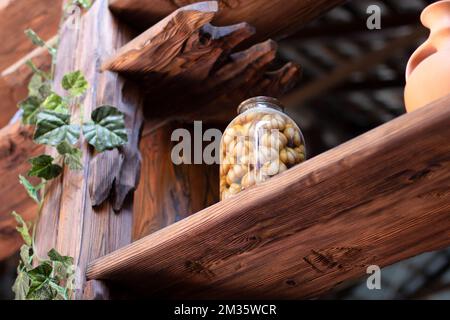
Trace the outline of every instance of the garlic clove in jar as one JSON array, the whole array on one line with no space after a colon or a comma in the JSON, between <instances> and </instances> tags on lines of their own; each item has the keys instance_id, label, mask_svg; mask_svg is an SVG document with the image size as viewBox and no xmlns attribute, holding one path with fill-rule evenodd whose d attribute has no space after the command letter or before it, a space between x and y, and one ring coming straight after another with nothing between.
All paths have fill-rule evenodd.
<instances>
[{"instance_id":1,"label":"garlic clove in jar","mask_svg":"<svg viewBox=\"0 0 450 320\"><path fill-rule=\"evenodd\" d=\"M305 159L305 151L304 146L300 146L302 147L298 147L294 148L294 151L296 155L296 159L298 163L303 162Z\"/></svg>"},{"instance_id":2,"label":"garlic clove in jar","mask_svg":"<svg viewBox=\"0 0 450 320\"><path fill-rule=\"evenodd\" d=\"M275 160L278 159L279 155L277 150L273 148L269 148L264 146L261 146L257 154L257 162L263 164L269 161Z\"/></svg>"},{"instance_id":3,"label":"garlic clove in jar","mask_svg":"<svg viewBox=\"0 0 450 320\"><path fill-rule=\"evenodd\" d=\"M297 147L301 145L302 144L300 132L297 130L296 129L294 135L293 140L294 146L298 146Z\"/></svg>"},{"instance_id":4,"label":"garlic clove in jar","mask_svg":"<svg viewBox=\"0 0 450 320\"><path fill-rule=\"evenodd\" d=\"M288 141L288 143L293 143L296 129L290 124L287 124L283 132Z\"/></svg>"},{"instance_id":5,"label":"garlic clove in jar","mask_svg":"<svg viewBox=\"0 0 450 320\"><path fill-rule=\"evenodd\" d=\"M248 170L248 167L243 165L234 165L232 169L234 173L234 174L239 181L247 172Z\"/></svg>"},{"instance_id":6,"label":"garlic clove in jar","mask_svg":"<svg viewBox=\"0 0 450 320\"><path fill-rule=\"evenodd\" d=\"M283 149L282 149L280 153L280 159L283 163L289 167L294 165L296 162L296 158L295 151L291 148L287 147Z\"/></svg>"},{"instance_id":7,"label":"garlic clove in jar","mask_svg":"<svg viewBox=\"0 0 450 320\"><path fill-rule=\"evenodd\" d=\"M230 198L232 195L227 187L226 189L222 191L221 195L221 199L224 200Z\"/></svg>"},{"instance_id":8,"label":"garlic clove in jar","mask_svg":"<svg viewBox=\"0 0 450 320\"><path fill-rule=\"evenodd\" d=\"M234 183L230 185L229 189L229 193L232 195L234 195L238 193L242 190L241 185L237 184L238 183Z\"/></svg>"},{"instance_id":9,"label":"garlic clove in jar","mask_svg":"<svg viewBox=\"0 0 450 320\"><path fill-rule=\"evenodd\" d=\"M280 167L280 162L277 158L277 160L270 161L265 163L260 169L262 174L268 176L273 176L279 173Z\"/></svg>"},{"instance_id":10,"label":"garlic clove in jar","mask_svg":"<svg viewBox=\"0 0 450 320\"><path fill-rule=\"evenodd\" d=\"M279 165L279 173L281 173L288 170L287 166L282 162L280 160Z\"/></svg>"},{"instance_id":11,"label":"garlic clove in jar","mask_svg":"<svg viewBox=\"0 0 450 320\"><path fill-rule=\"evenodd\" d=\"M234 183L238 183L240 181L241 177L238 176L233 169L232 169L228 171L226 178L226 182L230 185Z\"/></svg>"},{"instance_id":12,"label":"garlic clove in jar","mask_svg":"<svg viewBox=\"0 0 450 320\"><path fill-rule=\"evenodd\" d=\"M253 171L249 171L248 173L244 175L241 182L242 186L243 189L247 188L255 184L256 183L255 178L255 172Z\"/></svg>"}]
</instances>

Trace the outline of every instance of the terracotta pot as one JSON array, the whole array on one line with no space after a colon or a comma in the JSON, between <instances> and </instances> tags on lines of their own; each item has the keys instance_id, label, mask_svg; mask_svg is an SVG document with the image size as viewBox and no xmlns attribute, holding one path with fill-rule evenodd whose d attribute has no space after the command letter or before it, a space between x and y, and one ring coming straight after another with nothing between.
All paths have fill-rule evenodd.
<instances>
[{"instance_id":1,"label":"terracotta pot","mask_svg":"<svg viewBox=\"0 0 450 320\"><path fill-rule=\"evenodd\" d=\"M421 21L424 26L430 29L431 32L429 37L415 52L411 57L408 63L406 73L405 102L407 111L410 112L416 109L424 106L440 98L450 94L450 0L439 1L425 8L421 15Z\"/></svg>"}]
</instances>

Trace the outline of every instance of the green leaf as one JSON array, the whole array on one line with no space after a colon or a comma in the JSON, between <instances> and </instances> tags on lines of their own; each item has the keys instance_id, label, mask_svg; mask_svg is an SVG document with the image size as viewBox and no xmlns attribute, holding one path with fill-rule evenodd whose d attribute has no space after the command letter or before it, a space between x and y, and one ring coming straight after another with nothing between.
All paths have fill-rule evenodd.
<instances>
[{"instance_id":1,"label":"green leaf","mask_svg":"<svg viewBox=\"0 0 450 320\"><path fill-rule=\"evenodd\" d=\"M79 71L76 71L65 75L62 80L62 86L65 90L69 91L70 95L74 97L78 97L82 95L87 91L88 87L88 83L85 78L83 74Z\"/></svg>"},{"instance_id":2,"label":"green leaf","mask_svg":"<svg viewBox=\"0 0 450 320\"><path fill-rule=\"evenodd\" d=\"M30 289L26 298L28 300L53 300L55 296L55 294L50 286L50 280L48 280L42 283L33 285L33 283L31 284Z\"/></svg>"},{"instance_id":3,"label":"green leaf","mask_svg":"<svg viewBox=\"0 0 450 320\"><path fill-rule=\"evenodd\" d=\"M48 180L55 178L61 174L62 170L61 166L52 163L54 159L50 156L46 155L42 155L35 158L30 159L29 161L32 165L31 169L28 173L29 176L36 176Z\"/></svg>"},{"instance_id":4,"label":"green leaf","mask_svg":"<svg viewBox=\"0 0 450 320\"><path fill-rule=\"evenodd\" d=\"M115 148L124 145L128 142L127 132L125 128L124 114L114 107L105 105L100 107L93 111L91 116L92 122L83 125L83 134L90 145L94 146L97 151L101 152Z\"/></svg>"},{"instance_id":5,"label":"green leaf","mask_svg":"<svg viewBox=\"0 0 450 320\"><path fill-rule=\"evenodd\" d=\"M26 36L31 40L34 45L41 47L45 47L46 45L45 41L44 41L31 29L26 29L25 32Z\"/></svg>"},{"instance_id":6,"label":"green leaf","mask_svg":"<svg viewBox=\"0 0 450 320\"><path fill-rule=\"evenodd\" d=\"M31 282L30 290L29 294L30 294L34 291L39 290L44 284L49 282L52 279L50 279L53 269L50 261L44 261L39 265L35 268L29 271L28 274L30 278Z\"/></svg>"},{"instance_id":7,"label":"green leaf","mask_svg":"<svg viewBox=\"0 0 450 320\"><path fill-rule=\"evenodd\" d=\"M32 238L30 234L28 226L21 216L14 211L12 214L16 220L18 225L16 228L16 229L21 235L26 245L31 246L32 246Z\"/></svg>"},{"instance_id":8,"label":"green leaf","mask_svg":"<svg viewBox=\"0 0 450 320\"><path fill-rule=\"evenodd\" d=\"M29 246L25 244L26 245L22 245L20 249L20 255L22 263L25 268L26 271L28 271L32 269L33 268L31 263L32 263L33 256L29 254L32 250L33 249Z\"/></svg>"},{"instance_id":9,"label":"green leaf","mask_svg":"<svg viewBox=\"0 0 450 320\"><path fill-rule=\"evenodd\" d=\"M45 261L39 265L35 268L29 271L28 273L31 279L36 281L40 281L42 282L49 278L52 272L52 267L50 262L49 261Z\"/></svg>"},{"instance_id":10,"label":"green leaf","mask_svg":"<svg viewBox=\"0 0 450 320\"><path fill-rule=\"evenodd\" d=\"M51 110L60 113L68 114L69 112L66 103L62 97L55 93L51 93L45 100L42 104L42 108L46 109L47 110Z\"/></svg>"},{"instance_id":11,"label":"green leaf","mask_svg":"<svg viewBox=\"0 0 450 320\"><path fill-rule=\"evenodd\" d=\"M43 101L44 100L52 93L51 90L51 82L47 80L45 80L43 76L41 74L35 73L32 77L28 85L28 88L29 96L33 96L37 97Z\"/></svg>"},{"instance_id":12,"label":"green leaf","mask_svg":"<svg viewBox=\"0 0 450 320\"><path fill-rule=\"evenodd\" d=\"M62 142L66 141L71 144L75 144L79 138L80 132L80 127L74 124L70 124L70 114L66 114L49 110L44 110L37 115L37 125L34 137L35 143L44 144L52 146L56 146Z\"/></svg>"},{"instance_id":13,"label":"green leaf","mask_svg":"<svg viewBox=\"0 0 450 320\"><path fill-rule=\"evenodd\" d=\"M24 124L28 124L32 125L36 124L37 120L37 115L40 109L40 104L41 102L39 98L35 96L31 96L19 103L19 108L23 110L22 121Z\"/></svg>"},{"instance_id":14,"label":"green leaf","mask_svg":"<svg viewBox=\"0 0 450 320\"><path fill-rule=\"evenodd\" d=\"M69 267L72 266L74 262L72 257L68 256L63 256L56 251L55 249L51 249L47 254L50 260L56 262L61 262L65 267Z\"/></svg>"},{"instance_id":15,"label":"green leaf","mask_svg":"<svg viewBox=\"0 0 450 320\"><path fill-rule=\"evenodd\" d=\"M39 94L38 97L43 100L45 100L52 92L52 86L51 82L47 80L47 81L44 82L38 90Z\"/></svg>"},{"instance_id":16,"label":"green leaf","mask_svg":"<svg viewBox=\"0 0 450 320\"><path fill-rule=\"evenodd\" d=\"M53 249L48 252L48 256L53 264L53 275L52 273L53 278L59 282L65 282L67 288L68 283L74 272L74 264L73 266L74 261L72 257L67 256L63 256Z\"/></svg>"},{"instance_id":17,"label":"green leaf","mask_svg":"<svg viewBox=\"0 0 450 320\"><path fill-rule=\"evenodd\" d=\"M37 186L36 187L31 184L26 178L21 175L19 175L19 180L20 182L24 187L28 194L36 203L40 204L39 196L38 192L43 186L43 184L41 184Z\"/></svg>"},{"instance_id":18,"label":"green leaf","mask_svg":"<svg viewBox=\"0 0 450 320\"><path fill-rule=\"evenodd\" d=\"M38 96L40 87L43 85L43 80L42 76L36 73L35 72L29 82L28 87L29 96Z\"/></svg>"},{"instance_id":19,"label":"green leaf","mask_svg":"<svg viewBox=\"0 0 450 320\"><path fill-rule=\"evenodd\" d=\"M92 5L92 1L90 0L74 0L73 3L80 6L84 9L89 9Z\"/></svg>"},{"instance_id":20,"label":"green leaf","mask_svg":"<svg viewBox=\"0 0 450 320\"><path fill-rule=\"evenodd\" d=\"M34 64L32 60L28 60L27 59L26 64L33 72L33 73L38 75L45 79L49 80L51 79L51 75L50 75L45 72L41 70Z\"/></svg>"},{"instance_id":21,"label":"green leaf","mask_svg":"<svg viewBox=\"0 0 450 320\"><path fill-rule=\"evenodd\" d=\"M15 300L26 300L30 287L30 279L26 271L19 271L17 275L17 277L13 285L12 290L15 294Z\"/></svg>"},{"instance_id":22,"label":"green leaf","mask_svg":"<svg viewBox=\"0 0 450 320\"><path fill-rule=\"evenodd\" d=\"M56 56L56 52L57 52L56 48L49 46L46 43L43 39L38 36L36 32L31 29L26 29L25 32L26 36L31 40L34 45L41 47L46 48L48 51L52 56L54 59Z\"/></svg>"},{"instance_id":23,"label":"green leaf","mask_svg":"<svg viewBox=\"0 0 450 320\"><path fill-rule=\"evenodd\" d=\"M64 163L68 166L70 170L81 170L83 167L81 160L82 155L82 151L78 148L72 146L66 142L62 142L57 146L57 150L59 154L64 156Z\"/></svg>"},{"instance_id":24,"label":"green leaf","mask_svg":"<svg viewBox=\"0 0 450 320\"><path fill-rule=\"evenodd\" d=\"M68 300L67 291L67 289L61 286L54 282L50 281L49 284L52 289L56 292L56 295L52 298L55 300Z\"/></svg>"}]
</instances>

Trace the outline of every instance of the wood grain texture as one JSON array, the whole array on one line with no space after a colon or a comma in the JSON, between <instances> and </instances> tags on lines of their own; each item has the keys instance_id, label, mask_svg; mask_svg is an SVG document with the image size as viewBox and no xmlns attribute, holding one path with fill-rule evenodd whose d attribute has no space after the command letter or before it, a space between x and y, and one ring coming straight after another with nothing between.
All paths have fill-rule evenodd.
<instances>
[{"instance_id":1,"label":"wood grain texture","mask_svg":"<svg viewBox=\"0 0 450 320\"><path fill-rule=\"evenodd\" d=\"M118 50L114 55L103 64L103 69L105 70L146 73L163 68L181 51L184 43L190 36L214 17L214 13L217 12L217 3L214 1L201 2L201 3L181 8L177 10L153 26Z\"/></svg>"},{"instance_id":2,"label":"wood grain texture","mask_svg":"<svg viewBox=\"0 0 450 320\"><path fill-rule=\"evenodd\" d=\"M450 96L431 105L400 117L336 148L316 157L232 198L212 206L186 219L159 231L90 264L87 273L88 279L108 279L130 286L148 296L196 298L305 298L319 295L343 281L362 276L370 264L385 266L417 254L446 247L450 244L450 124Z\"/></svg>"},{"instance_id":3,"label":"wood grain texture","mask_svg":"<svg viewBox=\"0 0 450 320\"><path fill-rule=\"evenodd\" d=\"M0 49L0 70L4 70L32 51L35 47L23 32L30 27L46 41L56 35L62 14L62 0L2 0L0 3L0 39L2 39L2 45Z\"/></svg>"},{"instance_id":4,"label":"wood grain texture","mask_svg":"<svg viewBox=\"0 0 450 320\"><path fill-rule=\"evenodd\" d=\"M143 157L141 182L135 194L134 211L133 239L137 240L189 216L219 201L219 167L214 165L198 165L190 164L174 165L171 159L171 151L174 144L171 140L171 135L174 129L181 128L190 128L185 125L171 122L143 135L141 142L141 149Z\"/></svg>"},{"instance_id":5,"label":"wood grain texture","mask_svg":"<svg viewBox=\"0 0 450 320\"><path fill-rule=\"evenodd\" d=\"M55 248L63 254L74 257L79 275L76 280L77 291L74 298L82 298L85 282L84 271L89 262L131 242L132 222L132 197L126 198L123 206L119 206L114 210L114 200L110 194L107 202L95 203L98 207L94 208L91 198L99 199L97 195L93 196L89 191L97 191L96 184L100 181L105 181L102 177L112 174L121 176L121 173L109 172L112 167L105 164L114 162L119 153L111 151L101 155L103 161L99 161L91 148L84 141L81 146L83 153L82 161L84 168L80 171L71 171L66 167L62 176L50 183L36 235L37 251L44 257L50 248ZM75 29L70 23L66 23L61 30L55 84L55 91L62 93L61 79L68 71L81 70L90 84L90 89L82 100L85 122L97 106L107 104L115 106L125 114L126 126L130 134L129 144L120 150L120 155L123 159L121 169L126 168L128 174L138 176L139 168L135 162L130 169L126 163L139 156L137 138L142 122L139 99L134 88L129 88L124 79L115 73L101 72L100 67L107 55L130 40L128 32L112 17L106 0L97 0L92 8L81 19ZM72 118L79 119L80 108L73 104L71 108ZM121 181L109 179L108 183L115 182L106 189L117 188ZM94 185L90 190L89 184Z\"/></svg>"},{"instance_id":6,"label":"wood grain texture","mask_svg":"<svg viewBox=\"0 0 450 320\"><path fill-rule=\"evenodd\" d=\"M255 95L266 94L280 96L293 86L299 77L299 66L289 63L279 70L272 71L268 70L276 55L277 45L271 40L256 44L245 50L236 52L235 47L253 35L255 31L253 27L246 23L241 23L229 26L216 27L209 24L217 10L216 2L200 2L195 4L179 9L116 52L102 67L106 69L119 72L138 81L146 90L147 103L146 114L147 118L164 120L170 118L190 120L196 117L203 120L230 119L229 115L234 113L239 102Z\"/></svg>"},{"instance_id":7,"label":"wood grain texture","mask_svg":"<svg viewBox=\"0 0 450 320\"><path fill-rule=\"evenodd\" d=\"M33 132L30 127L24 127L16 124L4 128L0 130L0 172L1 176L0 183L0 260L5 259L17 251L22 243L20 236L15 229L16 225L15 219L11 216L11 212L15 211L22 215L26 221L31 221L36 217L37 209L36 203L30 199L22 185L20 185L18 177L20 174L26 176L26 172L31 168L27 160L32 157L39 155L44 152L44 148L33 143L32 138Z\"/></svg>"},{"instance_id":8,"label":"wood grain texture","mask_svg":"<svg viewBox=\"0 0 450 320\"><path fill-rule=\"evenodd\" d=\"M251 39L254 43L265 40L272 37L281 38L293 33L309 22L315 19L322 14L334 7L345 2L345 0L288 1L283 0L218 0L220 10L213 20L214 24L223 26L237 23L245 21L255 27L257 31L256 35ZM111 8L119 17L144 30L163 18L180 7L198 2L195 0L111 0Z\"/></svg>"}]
</instances>

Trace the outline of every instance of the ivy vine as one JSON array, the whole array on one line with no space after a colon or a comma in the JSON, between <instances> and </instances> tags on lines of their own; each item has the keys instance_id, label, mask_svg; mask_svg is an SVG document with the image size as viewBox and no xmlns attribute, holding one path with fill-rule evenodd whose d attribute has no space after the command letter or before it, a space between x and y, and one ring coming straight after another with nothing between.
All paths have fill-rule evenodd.
<instances>
[{"instance_id":1,"label":"ivy vine","mask_svg":"<svg viewBox=\"0 0 450 320\"><path fill-rule=\"evenodd\" d=\"M37 177L41 179L40 183L35 185L23 176L19 176L19 181L24 187L28 194L39 206L38 220L43 204L47 182L60 176L65 165L69 170L83 170L82 151L79 146L83 143L81 137L98 152L114 149L124 145L128 142L123 113L113 106L105 105L99 106L92 112L90 121L84 122L83 110L82 106L78 101L87 93L89 85L83 74L79 71L70 72L63 77L61 85L65 92L61 96L53 90L54 73L57 53L57 48L49 45L44 41L33 30L29 29L24 32L35 45L47 49L52 58L51 70L47 72L40 70L31 60L26 63L34 73L28 85L28 97L17 105L22 110L22 124L34 126L34 142L54 148L57 155L56 159L45 153L29 160L31 167L27 174L30 177ZM72 297L74 289L75 270L73 258L62 255L52 248L48 253L46 259L39 257L36 252L34 242L36 222L33 224L25 222L18 213L12 213L17 222L17 230L25 241L20 250L20 261L17 270L17 277L12 289L15 294L15 299L22 300L66 300ZM75 5L87 10L91 5L91 0L71 0L67 6ZM68 106L79 107L80 119L73 120Z\"/></svg>"}]
</instances>

